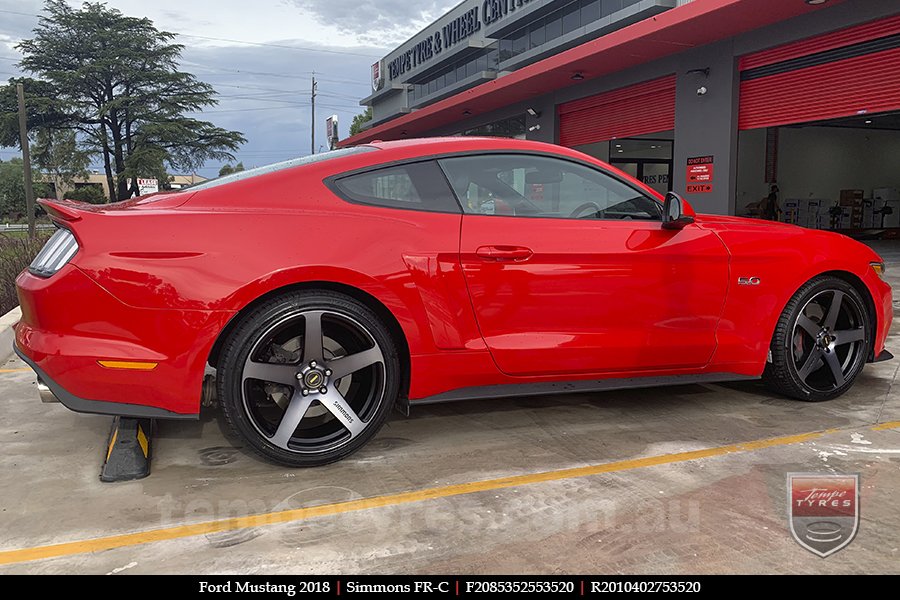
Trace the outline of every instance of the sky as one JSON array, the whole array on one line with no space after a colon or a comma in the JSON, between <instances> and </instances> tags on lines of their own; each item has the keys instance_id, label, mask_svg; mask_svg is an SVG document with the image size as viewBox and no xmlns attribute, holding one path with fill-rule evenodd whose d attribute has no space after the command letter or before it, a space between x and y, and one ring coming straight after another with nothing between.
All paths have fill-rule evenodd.
<instances>
[{"instance_id":1,"label":"sky","mask_svg":"<svg viewBox=\"0 0 900 600\"><path fill-rule=\"evenodd\" d=\"M324 143L325 118L332 114L338 114L340 137L346 137L353 116L363 111L357 102L371 92L370 65L456 4L460 0L421 0L414 3L404 0L279 0L179 0L108 0L106 4L131 16L151 18L159 29L180 34L177 42L186 45L182 56L182 69L213 85L219 95L219 104L204 111L201 117L221 127L242 132L248 141L235 155L248 168L310 154L310 79L314 71L319 82L316 103L316 149ZM16 64L21 55L14 48L20 40L30 37L43 4L42 0L0 0L0 82L21 74ZM209 162L197 172L206 177L216 176L222 162ZM0 148L0 160L20 155L16 149ZM69 0L74 7L81 3Z\"/></svg>"}]
</instances>

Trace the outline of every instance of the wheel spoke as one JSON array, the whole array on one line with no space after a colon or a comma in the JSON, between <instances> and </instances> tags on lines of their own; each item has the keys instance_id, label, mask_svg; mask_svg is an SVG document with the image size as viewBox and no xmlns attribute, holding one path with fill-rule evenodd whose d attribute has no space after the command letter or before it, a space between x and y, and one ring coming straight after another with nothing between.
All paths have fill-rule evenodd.
<instances>
[{"instance_id":1,"label":"wheel spoke","mask_svg":"<svg viewBox=\"0 0 900 600\"><path fill-rule=\"evenodd\" d=\"M845 380L840 362L835 352L831 351L824 354L825 360L829 367L835 381L836 387L844 385Z\"/></svg>"},{"instance_id":2,"label":"wheel spoke","mask_svg":"<svg viewBox=\"0 0 900 600\"><path fill-rule=\"evenodd\" d=\"M836 331L834 333L835 339L834 346L839 346L863 340L865 336L865 332L862 327L856 329Z\"/></svg>"},{"instance_id":3,"label":"wheel spoke","mask_svg":"<svg viewBox=\"0 0 900 600\"><path fill-rule=\"evenodd\" d=\"M356 413L336 388L332 388L327 395L319 395L319 400L324 407L330 411L337 420L339 420L350 433L352 438L357 436L365 427L366 423L362 421Z\"/></svg>"},{"instance_id":4,"label":"wheel spoke","mask_svg":"<svg viewBox=\"0 0 900 600\"><path fill-rule=\"evenodd\" d=\"M815 339L821 329L821 326L817 324L805 315L801 314L797 320L797 324L805 331L814 339Z\"/></svg>"},{"instance_id":5,"label":"wheel spoke","mask_svg":"<svg viewBox=\"0 0 900 600\"><path fill-rule=\"evenodd\" d=\"M288 449L288 443L313 401L319 398L319 394L311 394L305 397L295 390L290 402L282 417L275 434L268 440L282 449Z\"/></svg>"},{"instance_id":6,"label":"wheel spoke","mask_svg":"<svg viewBox=\"0 0 900 600\"><path fill-rule=\"evenodd\" d=\"M244 380L249 379L253 379L286 385L293 387L296 383L296 379L297 367L292 365L271 363L264 363L252 361L248 358L244 366L243 375Z\"/></svg>"},{"instance_id":7,"label":"wheel spoke","mask_svg":"<svg viewBox=\"0 0 900 600\"><path fill-rule=\"evenodd\" d=\"M845 294L839 290L834 290L831 304L829 308L828 313L824 321L824 326L834 330L840 311L842 302Z\"/></svg>"},{"instance_id":8,"label":"wheel spoke","mask_svg":"<svg viewBox=\"0 0 900 600\"><path fill-rule=\"evenodd\" d=\"M311 311L304 314L305 323L303 361L307 363L313 360L322 362L324 358L322 326L322 311Z\"/></svg>"},{"instance_id":9,"label":"wheel spoke","mask_svg":"<svg viewBox=\"0 0 900 600\"><path fill-rule=\"evenodd\" d=\"M381 350L375 346L367 350L332 360L327 362L327 367L332 371L331 380L335 381L360 370L373 364L379 363L383 363L383 356Z\"/></svg>"},{"instance_id":10,"label":"wheel spoke","mask_svg":"<svg viewBox=\"0 0 900 600\"><path fill-rule=\"evenodd\" d=\"M810 351L802 367L799 369L798 374L801 380L805 382L811 373L819 369L822 365L821 361L822 353L818 347L813 347Z\"/></svg>"}]
</instances>

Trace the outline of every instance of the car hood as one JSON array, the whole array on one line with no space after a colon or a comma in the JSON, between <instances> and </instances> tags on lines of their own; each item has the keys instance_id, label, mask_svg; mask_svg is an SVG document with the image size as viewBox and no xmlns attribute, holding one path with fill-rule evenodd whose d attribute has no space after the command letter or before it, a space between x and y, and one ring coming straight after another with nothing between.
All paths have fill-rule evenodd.
<instances>
[{"instance_id":1,"label":"car hood","mask_svg":"<svg viewBox=\"0 0 900 600\"><path fill-rule=\"evenodd\" d=\"M742 229L777 230L801 230L810 231L795 225L754 218L709 214L699 214L694 218L697 223L711 228L724 229L728 229L737 228Z\"/></svg>"}]
</instances>

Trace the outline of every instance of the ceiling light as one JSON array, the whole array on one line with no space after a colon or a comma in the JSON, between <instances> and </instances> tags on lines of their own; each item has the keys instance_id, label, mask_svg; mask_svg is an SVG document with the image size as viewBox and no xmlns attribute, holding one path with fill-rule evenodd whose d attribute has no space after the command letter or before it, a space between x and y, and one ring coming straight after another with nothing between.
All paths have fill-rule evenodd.
<instances>
[{"instance_id":1,"label":"ceiling light","mask_svg":"<svg viewBox=\"0 0 900 600\"><path fill-rule=\"evenodd\" d=\"M623 151L625 150L621 150L621 149L616 152L621 153L625 152Z\"/></svg>"},{"instance_id":2,"label":"ceiling light","mask_svg":"<svg viewBox=\"0 0 900 600\"><path fill-rule=\"evenodd\" d=\"M616 148L620 148L623 146L620 144L616 144L615 146Z\"/></svg>"},{"instance_id":3,"label":"ceiling light","mask_svg":"<svg viewBox=\"0 0 900 600\"><path fill-rule=\"evenodd\" d=\"M865 124L872 124L873 121L870 118L869 120L865 120Z\"/></svg>"},{"instance_id":4,"label":"ceiling light","mask_svg":"<svg viewBox=\"0 0 900 600\"><path fill-rule=\"evenodd\" d=\"M577 81L584 80L584 76L581 72L577 72L572 75L571 74L571 79Z\"/></svg>"},{"instance_id":5,"label":"ceiling light","mask_svg":"<svg viewBox=\"0 0 900 600\"><path fill-rule=\"evenodd\" d=\"M468 116L472 114L471 111L467 110L464 110L462 114L465 116Z\"/></svg>"},{"instance_id":6,"label":"ceiling light","mask_svg":"<svg viewBox=\"0 0 900 600\"><path fill-rule=\"evenodd\" d=\"M825 3L829 0L805 0L806 3L810 5L820 5Z\"/></svg>"},{"instance_id":7,"label":"ceiling light","mask_svg":"<svg viewBox=\"0 0 900 600\"><path fill-rule=\"evenodd\" d=\"M656 145L651 145L651 149L656 149L659 147Z\"/></svg>"}]
</instances>

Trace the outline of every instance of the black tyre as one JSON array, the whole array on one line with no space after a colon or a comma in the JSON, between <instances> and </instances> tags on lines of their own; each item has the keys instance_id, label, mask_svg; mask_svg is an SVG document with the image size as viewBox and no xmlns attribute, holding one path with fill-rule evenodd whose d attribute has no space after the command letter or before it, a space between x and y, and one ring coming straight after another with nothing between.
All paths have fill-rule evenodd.
<instances>
[{"instance_id":1,"label":"black tyre","mask_svg":"<svg viewBox=\"0 0 900 600\"><path fill-rule=\"evenodd\" d=\"M266 302L242 318L225 343L217 368L218 393L224 416L234 430L254 450L273 462L294 467L318 466L342 459L361 447L376 434L386 419L399 393L400 369L396 348L386 327L371 310L348 296L326 291L304 291L285 294Z\"/></svg>"},{"instance_id":2,"label":"black tyre","mask_svg":"<svg viewBox=\"0 0 900 600\"><path fill-rule=\"evenodd\" d=\"M771 388L784 395L801 400L814 402L828 400L839 396L848 390L865 365L871 344L870 318L860 293L846 281L832 276L820 276L806 283L789 301L779 320L770 346L771 362L766 365L764 378Z\"/></svg>"}]
</instances>

